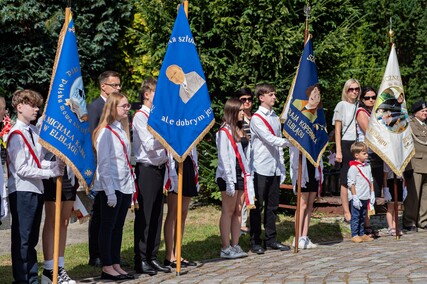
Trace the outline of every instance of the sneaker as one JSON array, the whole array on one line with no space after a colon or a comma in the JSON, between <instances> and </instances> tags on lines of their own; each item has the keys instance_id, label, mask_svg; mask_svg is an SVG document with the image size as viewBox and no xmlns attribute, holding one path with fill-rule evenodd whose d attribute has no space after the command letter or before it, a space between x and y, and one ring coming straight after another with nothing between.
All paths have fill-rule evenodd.
<instances>
[{"instance_id":1,"label":"sneaker","mask_svg":"<svg viewBox=\"0 0 427 284\"><path fill-rule=\"evenodd\" d=\"M234 259L239 257L237 255L233 248L230 246L225 249L221 249L220 257L223 258L230 259Z\"/></svg>"},{"instance_id":2,"label":"sneaker","mask_svg":"<svg viewBox=\"0 0 427 284\"><path fill-rule=\"evenodd\" d=\"M234 250L236 257L240 258L247 257L248 255L247 253L242 250L242 248L238 245L236 245L232 247L232 250Z\"/></svg>"},{"instance_id":3,"label":"sneaker","mask_svg":"<svg viewBox=\"0 0 427 284\"><path fill-rule=\"evenodd\" d=\"M307 242L305 237L299 237L298 248L299 249L307 249ZM295 247L295 237L293 238L292 247Z\"/></svg>"},{"instance_id":4,"label":"sneaker","mask_svg":"<svg viewBox=\"0 0 427 284\"><path fill-rule=\"evenodd\" d=\"M42 275L41 283L44 284L49 284L53 283L53 270L50 270L44 269ZM58 279L57 283L60 284L68 284L67 280L66 282L60 275L58 270Z\"/></svg>"},{"instance_id":5,"label":"sneaker","mask_svg":"<svg viewBox=\"0 0 427 284\"><path fill-rule=\"evenodd\" d=\"M389 227L388 232L391 236L396 236L396 232L395 228L390 228ZM399 236L402 236L403 235L401 230L399 230Z\"/></svg>"},{"instance_id":6,"label":"sneaker","mask_svg":"<svg viewBox=\"0 0 427 284\"><path fill-rule=\"evenodd\" d=\"M368 235L364 235L359 237L361 238L363 242L370 242L374 240L374 238L373 238Z\"/></svg>"},{"instance_id":7,"label":"sneaker","mask_svg":"<svg viewBox=\"0 0 427 284\"><path fill-rule=\"evenodd\" d=\"M313 243L312 242L307 236L306 238L306 248L309 249L317 248L317 245Z\"/></svg>"},{"instance_id":8,"label":"sneaker","mask_svg":"<svg viewBox=\"0 0 427 284\"><path fill-rule=\"evenodd\" d=\"M76 284L76 281L71 279L64 268L65 267L59 267L58 271L58 275L65 281L67 281L68 284Z\"/></svg>"},{"instance_id":9,"label":"sneaker","mask_svg":"<svg viewBox=\"0 0 427 284\"><path fill-rule=\"evenodd\" d=\"M362 243L363 241L361 237L359 236L356 236L352 237L351 241L355 243Z\"/></svg>"}]
</instances>

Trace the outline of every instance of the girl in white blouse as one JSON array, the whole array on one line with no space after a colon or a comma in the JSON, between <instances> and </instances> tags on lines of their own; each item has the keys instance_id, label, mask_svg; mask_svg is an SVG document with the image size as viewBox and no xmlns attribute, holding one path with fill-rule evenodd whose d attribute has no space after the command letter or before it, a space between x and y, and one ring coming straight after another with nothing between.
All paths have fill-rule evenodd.
<instances>
[{"instance_id":1,"label":"girl in white blouse","mask_svg":"<svg viewBox=\"0 0 427 284\"><path fill-rule=\"evenodd\" d=\"M101 279L107 279L116 281L126 279L133 279L133 276L129 274L120 267L120 255L123 227L128 209L131 203L131 199L132 195L135 191L135 184L134 177L130 162L130 139L128 118L128 114L130 107L127 97L121 93L115 93L109 95L104 107L98 127L94 130L93 137L93 144L96 150L97 160L96 178L94 184L94 190L99 192L101 203L101 225L99 237L99 242L101 258L103 266L102 269Z\"/></svg>"},{"instance_id":2,"label":"girl in white blouse","mask_svg":"<svg viewBox=\"0 0 427 284\"><path fill-rule=\"evenodd\" d=\"M253 198L254 200L253 178L249 169L250 151L250 143L249 138L243 130L244 108L242 102L236 98L232 98L225 102L223 124L216 135L216 142L218 150L218 167L216 173L216 180L221 192L222 202L222 207L220 221L220 229L222 248L220 254L221 258L233 258L246 257L247 255L238 244L240 235L241 213L244 198L242 194L247 193L247 199L251 204L247 205L248 208L254 207ZM230 234L231 236L231 246L230 243Z\"/></svg>"}]
</instances>

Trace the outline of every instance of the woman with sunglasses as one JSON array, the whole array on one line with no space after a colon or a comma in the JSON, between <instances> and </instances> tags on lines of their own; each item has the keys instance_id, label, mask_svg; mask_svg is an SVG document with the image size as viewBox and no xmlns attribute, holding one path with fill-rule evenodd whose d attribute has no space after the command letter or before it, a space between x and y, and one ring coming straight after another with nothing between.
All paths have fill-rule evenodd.
<instances>
[{"instance_id":1,"label":"woman with sunglasses","mask_svg":"<svg viewBox=\"0 0 427 284\"><path fill-rule=\"evenodd\" d=\"M240 88L236 95L242 103L243 105L244 111L243 130L245 133L249 138L249 140L251 136L250 129L250 120L252 116L251 110L252 108L253 95L252 91L248 88ZM249 232L249 228L247 227L248 213L245 202L243 202L241 217L241 233L247 233ZM244 199L244 194L243 197Z\"/></svg>"},{"instance_id":2,"label":"woman with sunglasses","mask_svg":"<svg viewBox=\"0 0 427 284\"><path fill-rule=\"evenodd\" d=\"M356 112L357 141L364 142L365 134L368 127L370 116L376 101L377 95L374 89L370 86L362 87L362 93L361 91L359 106ZM371 167L372 174L374 182L375 196L380 198L383 181L383 162L381 158L371 150L369 150L369 160ZM377 231L373 230L370 224L370 220L368 215L366 215L365 222L365 233L372 237L378 237L379 235Z\"/></svg>"},{"instance_id":3,"label":"woman with sunglasses","mask_svg":"<svg viewBox=\"0 0 427 284\"><path fill-rule=\"evenodd\" d=\"M349 205L349 201L347 181L347 174L349 167L349 162L354 159L349 149L356 140L357 133L356 130L356 119L355 119L357 107L357 103L360 92L360 85L357 79L348 79L344 85L342 92L342 99L335 107L332 123L335 127L336 155L336 162L341 163L340 176L340 182L341 186L340 193L344 214L345 221L349 223L351 216Z\"/></svg>"}]
</instances>

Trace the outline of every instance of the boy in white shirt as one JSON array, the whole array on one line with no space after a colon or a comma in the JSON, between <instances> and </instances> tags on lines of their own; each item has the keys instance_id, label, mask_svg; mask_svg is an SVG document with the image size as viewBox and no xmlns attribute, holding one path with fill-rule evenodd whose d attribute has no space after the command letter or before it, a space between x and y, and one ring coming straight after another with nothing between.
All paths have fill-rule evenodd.
<instances>
[{"instance_id":1,"label":"boy in white shirt","mask_svg":"<svg viewBox=\"0 0 427 284\"><path fill-rule=\"evenodd\" d=\"M256 208L250 210L250 220L251 252L258 254L263 254L266 248L279 250L283 251L290 250L289 246L284 245L277 241L276 223L276 213L279 203L280 190L279 192L280 183L284 181L286 172L284 166L283 147L290 145L288 140L282 137L282 133L280 119L274 112L273 107L276 101L276 90L272 85L266 84L258 84L255 89L255 93L260 103L260 107L252 117L250 125L252 147L251 164L254 172L255 204ZM261 213L264 208L264 229L265 227L264 248L261 243Z\"/></svg>"},{"instance_id":2,"label":"boy in white shirt","mask_svg":"<svg viewBox=\"0 0 427 284\"><path fill-rule=\"evenodd\" d=\"M39 93L31 90L20 90L13 93L12 104L17 113L17 120L10 132L7 143L7 160L9 173L8 184L10 211L12 218L11 233L12 267L15 283L38 283L38 268L36 246L38 242L42 212L44 202L43 195L44 191L42 180L63 175L65 165L60 162L52 162L43 159L46 152L38 142L38 132L36 127L29 123L37 118L38 110L44 99Z\"/></svg>"},{"instance_id":3,"label":"boy in white shirt","mask_svg":"<svg viewBox=\"0 0 427 284\"><path fill-rule=\"evenodd\" d=\"M367 211L368 202L370 202L370 206L373 207L375 203L375 195L371 170L371 166L367 163L368 157L368 148L366 144L362 142L356 142L351 145L350 151L355 158L355 160L349 162L349 170L347 176L347 182L352 194L352 199L350 202L351 218L350 223L352 238L352 242L358 243L371 241L374 239L364 233L364 221Z\"/></svg>"}]
</instances>

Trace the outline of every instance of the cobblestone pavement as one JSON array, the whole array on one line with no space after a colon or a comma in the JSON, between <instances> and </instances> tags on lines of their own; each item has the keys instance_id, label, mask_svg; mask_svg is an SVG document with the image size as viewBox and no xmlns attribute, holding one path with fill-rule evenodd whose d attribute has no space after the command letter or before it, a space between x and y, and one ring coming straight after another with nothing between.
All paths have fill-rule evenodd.
<instances>
[{"instance_id":1,"label":"cobblestone pavement","mask_svg":"<svg viewBox=\"0 0 427 284\"><path fill-rule=\"evenodd\" d=\"M271 283L427 283L427 251L426 247L427 231L422 230L417 233L405 234L398 240L390 236L384 236L372 242L357 244L353 243L349 240L337 243L330 243L320 244L317 249L303 250L298 253L288 252L268 251L263 255L257 255L250 253L248 257L243 259L229 260L216 259L198 263L198 267L187 269L182 269L178 277L174 271L168 274L162 273L152 277L144 275L137 275L138 279L125 282L130 284L139 283ZM78 283L102 283L97 278L83 280Z\"/></svg>"},{"instance_id":2,"label":"cobblestone pavement","mask_svg":"<svg viewBox=\"0 0 427 284\"><path fill-rule=\"evenodd\" d=\"M174 271L168 274L162 273L152 277L144 275L135 275L137 279L125 282L130 284L143 283L296 283L427 283L427 230L421 230L417 233L404 234L399 241L382 231L383 236L373 242L356 244L347 239L341 242L319 244L318 248L309 250L302 250L298 253L273 251L269 250L263 255L257 255L250 253L248 257L243 259L229 260L216 259L199 262L197 267L188 269L184 267L178 277ZM83 224L74 223L69 225L68 244L86 241L87 229L87 223ZM0 254L10 253L10 229L0 230ZM81 280L77 283L103 283L98 277ZM385 227L375 224L375 218L372 224L378 228ZM41 240L37 249L41 250ZM381 224L385 220L379 220Z\"/></svg>"}]
</instances>

